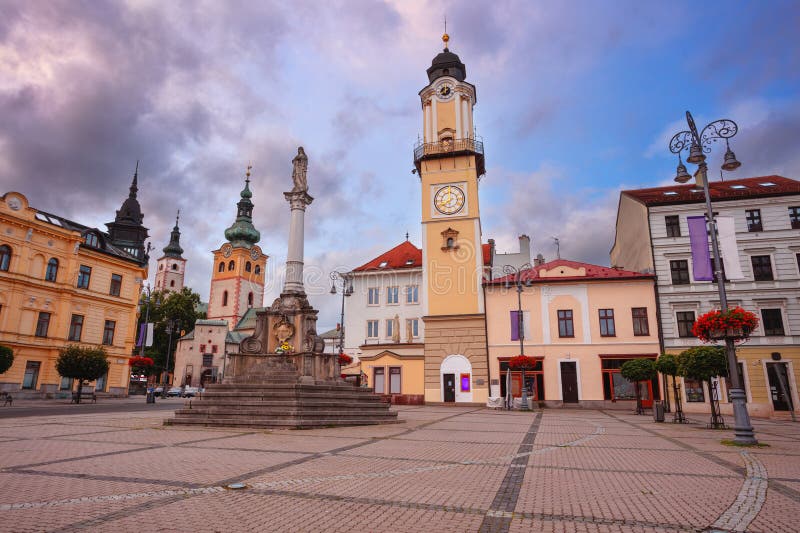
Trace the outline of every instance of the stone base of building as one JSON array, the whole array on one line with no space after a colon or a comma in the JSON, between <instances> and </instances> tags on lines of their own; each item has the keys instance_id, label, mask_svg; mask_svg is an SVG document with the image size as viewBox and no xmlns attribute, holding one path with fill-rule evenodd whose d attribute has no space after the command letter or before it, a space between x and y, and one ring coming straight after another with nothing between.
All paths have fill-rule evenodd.
<instances>
[{"instance_id":1,"label":"stone base of building","mask_svg":"<svg viewBox=\"0 0 800 533\"><path fill-rule=\"evenodd\" d=\"M425 345L424 349L425 361L425 404L452 403L462 404L484 404L489 395L488 360L486 338L486 319L484 314L470 314L466 315L430 316L423 317L425 325ZM447 390L446 376L450 376L454 379L451 390Z\"/></svg>"}]
</instances>

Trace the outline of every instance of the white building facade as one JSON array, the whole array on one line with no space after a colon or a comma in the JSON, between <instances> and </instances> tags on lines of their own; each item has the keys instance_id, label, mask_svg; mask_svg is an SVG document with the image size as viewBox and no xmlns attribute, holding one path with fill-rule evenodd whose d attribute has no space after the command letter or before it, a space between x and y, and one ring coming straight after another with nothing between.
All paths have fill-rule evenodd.
<instances>
[{"instance_id":1,"label":"white building facade","mask_svg":"<svg viewBox=\"0 0 800 533\"><path fill-rule=\"evenodd\" d=\"M740 306L759 315L760 325L747 341L737 348L737 356L744 379L749 411L755 416L779 416L798 406L797 384L800 367L800 182L779 176L761 177L710 183L713 209L716 217L733 217L739 262L744 278L726 282L728 304ZM631 270L656 273L659 302L659 315L664 352L676 354L701 343L690 331L697 316L721 307L716 282L694 280L687 217L706 215L703 189L693 184L621 192L618 212L616 240L611 252L612 265ZM732 412L727 393L728 383L724 378L717 385L718 391L710 391L701 383L685 380L680 394L686 411L706 412L712 394L719 398L723 414Z\"/></svg>"}]
</instances>

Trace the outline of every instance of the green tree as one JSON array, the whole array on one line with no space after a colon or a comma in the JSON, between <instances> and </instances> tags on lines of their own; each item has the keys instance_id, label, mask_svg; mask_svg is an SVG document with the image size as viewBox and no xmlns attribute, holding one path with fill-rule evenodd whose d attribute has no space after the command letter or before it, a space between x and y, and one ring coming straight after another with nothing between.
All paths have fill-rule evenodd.
<instances>
[{"instance_id":1,"label":"green tree","mask_svg":"<svg viewBox=\"0 0 800 533\"><path fill-rule=\"evenodd\" d=\"M678 355L677 360L678 374L684 377L707 383L709 391L712 395L710 399L711 411L711 425L716 428L722 425L718 409L718 405L713 396L713 392L712 380L716 377L724 377L728 375L727 361L724 347L707 345L689 348Z\"/></svg>"},{"instance_id":2,"label":"green tree","mask_svg":"<svg viewBox=\"0 0 800 533\"><path fill-rule=\"evenodd\" d=\"M106 374L109 369L109 364L106 351L101 347L85 347L77 345L67 345L59 350L59 354L56 364L56 369L60 376L78 380L77 398L75 403L80 403L80 397L84 380L90 381L95 380Z\"/></svg>"},{"instance_id":3,"label":"green tree","mask_svg":"<svg viewBox=\"0 0 800 533\"><path fill-rule=\"evenodd\" d=\"M644 411L642 407L640 381L649 381L656 377L657 373L654 361L650 359L639 358L641 359L633 359L626 362L620 367L620 374L626 379L634 383L637 402L636 414L643 414Z\"/></svg>"},{"instance_id":4,"label":"green tree","mask_svg":"<svg viewBox=\"0 0 800 533\"><path fill-rule=\"evenodd\" d=\"M661 354L655 363L657 371L666 376L672 376L672 382L673 392L675 403L675 412L674 419L677 421L684 421L681 402L676 380L676 376L679 375L677 359L673 354ZM665 388L667 385L665 382Z\"/></svg>"},{"instance_id":5,"label":"green tree","mask_svg":"<svg viewBox=\"0 0 800 533\"><path fill-rule=\"evenodd\" d=\"M0 344L0 374L4 373L12 366L14 358L13 351L11 348Z\"/></svg>"},{"instance_id":6,"label":"green tree","mask_svg":"<svg viewBox=\"0 0 800 533\"><path fill-rule=\"evenodd\" d=\"M144 355L153 359L155 364L154 373L162 372L165 368L168 348L170 353L170 372L174 367L174 348L183 331L187 332L193 330L195 321L205 317L204 313L196 311L200 306L200 296L189 287L184 287L180 292L159 291L153 291L150 296L149 304L143 302L139 317L138 324L144 323L147 312L146 306L149 306L149 321L154 323L153 345L145 348ZM179 330L172 333L172 342L170 346L170 336L167 332L167 327L170 320L176 320L179 324ZM141 329L137 325L137 332Z\"/></svg>"}]
</instances>

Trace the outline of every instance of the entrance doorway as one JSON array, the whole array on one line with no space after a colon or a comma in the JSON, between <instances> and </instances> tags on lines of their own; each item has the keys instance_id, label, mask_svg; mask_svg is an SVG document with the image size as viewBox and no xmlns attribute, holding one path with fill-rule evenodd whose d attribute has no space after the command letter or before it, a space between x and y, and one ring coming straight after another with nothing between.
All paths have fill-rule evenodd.
<instances>
[{"instance_id":1,"label":"entrance doorway","mask_svg":"<svg viewBox=\"0 0 800 533\"><path fill-rule=\"evenodd\" d=\"M578 403L577 367L576 362L560 362L562 389L562 399L564 403Z\"/></svg>"},{"instance_id":2,"label":"entrance doorway","mask_svg":"<svg viewBox=\"0 0 800 533\"><path fill-rule=\"evenodd\" d=\"M455 402L455 374L445 373L447 374L443 374L443 380L444 402Z\"/></svg>"},{"instance_id":3,"label":"entrance doorway","mask_svg":"<svg viewBox=\"0 0 800 533\"><path fill-rule=\"evenodd\" d=\"M786 363L766 363L769 382L770 393L774 410L779 411L788 411L792 410L792 404L791 387L788 375Z\"/></svg>"},{"instance_id":4,"label":"entrance doorway","mask_svg":"<svg viewBox=\"0 0 800 533\"><path fill-rule=\"evenodd\" d=\"M37 386L39 372L41 363L37 361L27 361L24 375L22 389L31 389L35 390Z\"/></svg>"}]
</instances>

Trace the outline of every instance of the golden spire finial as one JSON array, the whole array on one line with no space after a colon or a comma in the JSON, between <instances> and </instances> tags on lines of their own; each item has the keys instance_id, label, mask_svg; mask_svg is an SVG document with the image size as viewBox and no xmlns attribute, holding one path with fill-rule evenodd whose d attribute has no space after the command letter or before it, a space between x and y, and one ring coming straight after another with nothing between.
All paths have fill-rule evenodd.
<instances>
[{"instance_id":1,"label":"golden spire finial","mask_svg":"<svg viewBox=\"0 0 800 533\"><path fill-rule=\"evenodd\" d=\"M248 162L248 166L246 168L246 178L249 182L249 178L251 174L251 169L253 168L250 162Z\"/></svg>"},{"instance_id":2,"label":"golden spire finial","mask_svg":"<svg viewBox=\"0 0 800 533\"><path fill-rule=\"evenodd\" d=\"M444 18L444 33L442 36L442 40L444 44L444 48L447 49L448 47L448 43L450 38L448 34L447 35L446 25L447 27L446 20L446 15Z\"/></svg>"}]
</instances>

